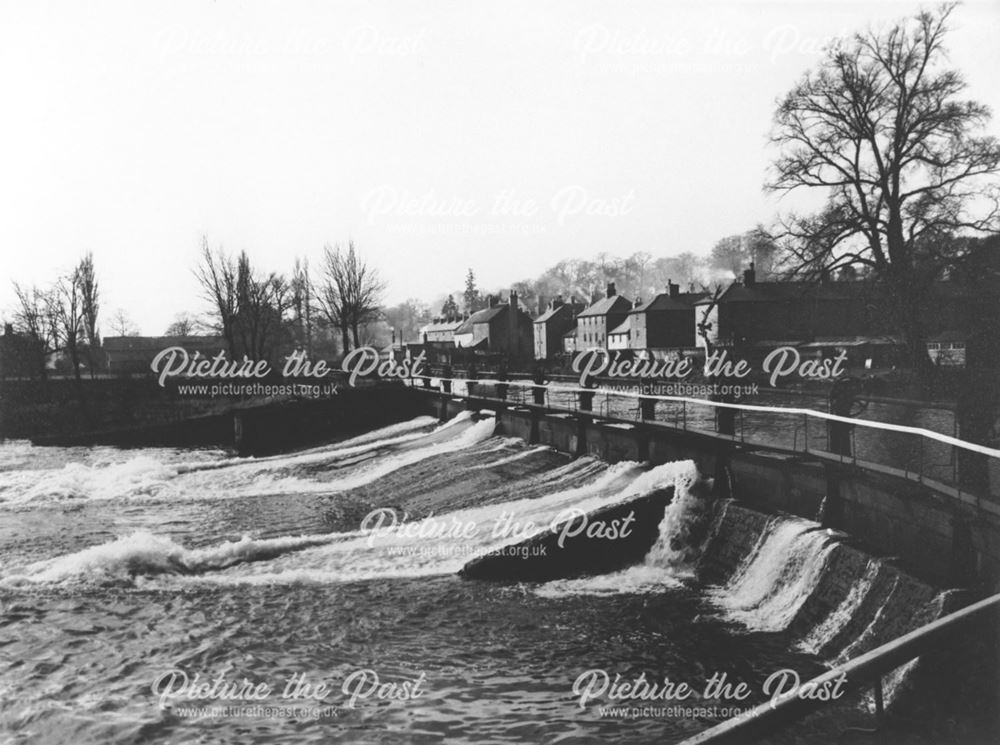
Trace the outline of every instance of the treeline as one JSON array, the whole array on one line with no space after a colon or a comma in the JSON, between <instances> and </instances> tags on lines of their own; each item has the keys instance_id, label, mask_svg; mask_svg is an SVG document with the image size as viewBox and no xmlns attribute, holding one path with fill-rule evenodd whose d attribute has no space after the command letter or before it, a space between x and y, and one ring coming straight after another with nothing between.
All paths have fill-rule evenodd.
<instances>
[{"instance_id":1,"label":"treeline","mask_svg":"<svg viewBox=\"0 0 1000 745\"><path fill-rule=\"evenodd\" d=\"M356 347L380 342L372 335L370 327L381 318L381 299L386 287L376 269L368 264L352 241L345 248L338 245L324 247L318 269L314 272L307 257L296 258L291 272L287 275L257 267L245 251L234 256L219 248L212 251L204 238L195 275L210 309L206 319L199 325L222 336L232 357L272 361L294 349L303 349L309 354L335 356Z\"/></svg>"},{"instance_id":2,"label":"treeline","mask_svg":"<svg viewBox=\"0 0 1000 745\"><path fill-rule=\"evenodd\" d=\"M568 259L556 263L535 278L522 280L505 287L492 286L489 291L482 290L472 268L467 271L464 288L428 302L413 298L384 310L384 319L407 340L416 339L421 326L435 319L460 319L485 307L489 296L515 291L524 309L534 316L542 311L548 302L561 296L566 302L573 298L586 305L604 296L608 282L614 282L618 293L633 299L648 299L665 291L668 280L678 284L687 292L711 289L736 277L754 261L759 278L765 279L776 275L776 245L761 227L720 239L706 257L691 252L655 257L647 252L636 252L624 257L602 252L592 259Z\"/></svg>"},{"instance_id":3,"label":"treeline","mask_svg":"<svg viewBox=\"0 0 1000 745\"><path fill-rule=\"evenodd\" d=\"M101 342L98 328L99 302L99 291L92 254L88 253L70 270L46 286L13 284L18 305L13 313L12 322L13 327L30 340L37 360L37 368L42 378L46 377L48 356L57 351L63 351L79 384L81 378L81 368L85 366L93 372L98 366L98 352Z\"/></svg>"}]
</instances>

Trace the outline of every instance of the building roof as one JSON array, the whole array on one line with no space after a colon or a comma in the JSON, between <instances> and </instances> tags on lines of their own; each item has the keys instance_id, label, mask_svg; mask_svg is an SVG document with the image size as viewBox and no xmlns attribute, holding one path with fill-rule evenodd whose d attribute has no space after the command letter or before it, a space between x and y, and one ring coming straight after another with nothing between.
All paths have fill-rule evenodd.
<instances>
[{"instance_id":1,"label":"building roof","mask_svg":"<svg viewBox=\"0 0 1000 745\"><path fill-rule=\"evenodd\" d=\"M671 297L669 293L661 293L649 301L640 305L632 310L631 313L637 313L678 310L692 310L695 303L700 300L706 297L706 293L681 293L675 297Z\"/></svg>"},{"instance_id":2,"label":"building roof","mask_svg":"<svg viewBox=\"0 0 1000 745\"><path fill-rule=\"evenodd\" d=\"M547 323L558 315L565 308L569 307L565 305L561 305L547 310L534 320L534 323Z\"/></svg>"},{"instance_id":3,"label":"building roof","mask_svg":"<svg viewBox=\"0 0 1000 745\"><path fill-rule=\"evenodd\" d=\"M562 304L553 308L549 308L533 321L536 323L546 323L556 317L557 315L569 313L571 318L575 317L583 308L580 304L573 302L563 302Z\"/></svg>"},{"instance_id":4,"label":"building roof","mask_svg":"<svg viewBox=\"0 0 1000 745\"><path fill-rule=\"evenodd\" d=\"M472 333L472 328L474 324L483 323L487 323L502 312L508 308L507 304L498 305L475 312L466 319L455 329L454 333L459 334L463 334Z\"/></svg>"},{"instance_id":5,"label":"building roof","mask_svg":"<svg viewBox=\"0 0 1000 745\"><path fill-rule=\"evenodd\" d=\"M630 325L628 319L619 325L614 329L608 333L610 337L612 335L627 334L630 332Z\"/></svg>"},{"instance_id":6,"label":"building roof","mask_svg":"<svg viewBox=\"0 0 1000 745\"><path fill-rule=\"evenodd\" d=\"M954 329L942 331L927 338L927 342L933 343L948 342L958 342L965 341L972 335L966 331Z\"/></svg>"},{"instance_id":7,"label":"building roof","mask_svg":"<svg viewBox=\"0 0 1000 745\"><path fill-rule=\"evenodd\" d=\"M631 301L618 294L599 300L581 312L578 317L599 316L614 312L625 313L631 310Z\"/></svg>"},{"instance_id":8,"label":"building roof","mask_svg":"<svg viewBox=\"0 0 1000 745\"><path fill-rule=\"evenodd\" d=\"M454 331L460 327L463 323L460 319L455 321L446 321L427 324L423 326L419 329L420 333L429 333Z\"/></svg>"},{"instance_id":9,"label":"building roof","mask_svg":"<svg viewBox=\"0 0 1000 745\"><path fill-rule=\"evenodd\" d=\"M575 338L577 334L577 328L578 328L575 324L571 329L562 335L563 338L571 338L569 337Z\"/></svg>"},{"instance_id":10,"label":"building roof","mask_svg":"<svg viewBox=\"0 0 1000 745\"><path fill-rule=\"evenodd\" d=\"M155 351L174 346L199 349L214 348L222 349L226 347L225 339L221 336L190 335L186 336L163 336L157 337L135 336L118 336L104 337L101 345L106 352L147 351Z\"/></svg>"},{"instance_id":11,"label":"building roof","mask_svg":"<svg viewBox=\"0 0 1000 745\"><path fill-rule=\"evenodd\" d=\"M796 280L794 281L774 281L756 282L750 287L738 282L733 282L719 297L718 302L773 302L806 297L817 300L842 300L854 298L870 284L862 281L836 282L813 282ZM713 297L705 294L705 296L693 302L697 305L711 304Z\"/></svg>"}]
</instances>

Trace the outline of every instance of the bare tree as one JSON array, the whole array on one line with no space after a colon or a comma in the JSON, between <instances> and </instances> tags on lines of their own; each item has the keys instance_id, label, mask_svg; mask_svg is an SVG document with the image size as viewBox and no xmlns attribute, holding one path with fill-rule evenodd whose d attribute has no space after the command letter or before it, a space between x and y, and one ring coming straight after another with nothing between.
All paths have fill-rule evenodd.
<instances>
[{"instance_id":1,"label":"bare tree","mask_svg":"<svg viewBox=\"0 0 1000 745\"><path fill-rule=\"evenodd\" d=\"M268 359L277 354L277 348L281 341L287 311L291 308L291 295L289 283L282 275L272 272L266 275L259 274L252 264L246 252L241 252L237 264L237 315L236 328L244 349L255 359Z\"/></svg>"},{"instance_id":2,"label":"bare tree","mask_svg":"<svg viewBox=\"0 0 1000 745\"><path fill-rule=\"evenodd\" d=\"M97 370L99 357L97 353L101 345L98 327L99 301L99 290L94 267L92 252L88 252L80 262L75 271L74 281L79 285L82 327L86 341L86 352L88 365L92 378Z\"/></svg>"},{"instance_id":3,"label":"bare tree","mask_svg":"<svg viewBox=\"0 0 1000 745\"><path fill-rule=\"evenodd\" d=\"M80 344L86 333L84 316L83 283L79 265L67 276L60 278L47 296L47 313L50 324L57 328L66 352L70 359L76 384L78 398L82 407L86 406L81 374L81 365Z\"/></svg>"},{"instance_id":4,"label":"bare tree","mask_svg":"<svg viewBox=\"0 0 1000 745\"><path fill-rule=\"evenodd\" d=\"M996 138L978 134L991 115L987 106L961 98L967 85L959 72L944 68L946 24L955 6L947 5L934 12L923 12L882 32L869 31L832 45L817 70L810 72L779 102L771 141L781 149L768 189L781 192L814 187L828 191L827 206L817 215L785 218L781 237L791 271L813 278L851 264L865 268L884 286L889 314L906 339L914 369L925 375L930 370L920 303L932 281L940 277L955 259L953 235L963 231L996 230L1000 216L997 186L988 179L999 171L1000 151Z\"/></svg>"},{"instance_id":5,"label":"bare tree","mask_svg":"<svg viewBox=\"0 0 1000 745\"><path fill-rule=\"evenodd\" d=\"M313 301L308 259L302 259L296 258L290 285L291 299L297 343L304 348L308 357L312 351L313 323Z\"/></svg>"},{"instance_id":6,"label":"bare tree","mask_svg":"<svg viewBox=\"0 0 1000 745\"><path fill-rule=\"evenodd\" d=\"M14 326L21 332L35 340L39 356L38 360L39 374L43 380L48 376L46 363L48 355L59 348L60 336L58 323L49 315L52 305L47 292L35 287L25 287L15 282L14 289L18 302L18 307L13 316Z\"/></svg>"},{"instance_id":7,"label":"bare tree","mask_svg":"<svg viewBox=\"0 0 1000 745\"><path fill-rule=\"evenodd\" d=\"M203 324L197 317L190 313L183 312L176 315L171 323L164 332L166 336L191 336L202 332L203 328Z\"/></svg>"},{"instance_id":8,"label":"bare tree","mask_svg":"<svg viewBox=\"0 0 1000 745\"><path fill-rule=\"evenodd\" d=\"M264 275L254 266L244 250L235 260L220 248L214 254L208 247L207 239L203 239L201 259L195 273L212 307L218 329L226 341L233 358L245 355L257 360L266 360L277 354L284 330L285 316L291 306L291 295L288 281L282 275L272 272Z\"/></svg>"},{"instance_id":9,"label":"bare tree","mask_svg":"<svg viewBox=\"0 0 1000 745\"><path fill-rule=\"evenodd\" d=\"M337 246L324 248L324 261L323 274L318 294L319 304L330 323L340 329L343 352L349 351L352 340L355 348L361 345L361 327L378 318L381 299L385 286L375 269L369 266L359 255L352 240L346 251Z\"/></svg>"},{"instance_id":10,"label":"bare tree","mask_svg":"<svg viewBox=\"0 0 1000 745\"><path fill-rule=\"evenodd\" d=\"M76 270L81 300L81 309L84 331L88 344L94 347L100 347L100 339L98 327L99 301L99 290L94 267L92 251L81 260Z\"/></svg>"},{"instance_id":11,"label":"bare tree","mask_svg":"<svg viewBox=\"0 0 1000 745\"><path fill-rule=\"evenodd\" d=\"M220 247L214 254L209 247L207 237L203 237L200 261L194 272L202 288L205 297L211 305L217 328L225 340L231 355L235 358L237 354L236 323L238 306L237 293L237 269L235 261L224 253Z\"/></svg>"},{"instance_id":12,"label":"bare tree","mask_svg":"<svg viewBox=\"0 0 1000 745\"><path fill-rule=\"evenodd\" d=\"M119 308L112 314L110 322L112 331L118 336L138 336L140 332L137 326L127 312L123 308Z\"/></svg>"}]
</instances>

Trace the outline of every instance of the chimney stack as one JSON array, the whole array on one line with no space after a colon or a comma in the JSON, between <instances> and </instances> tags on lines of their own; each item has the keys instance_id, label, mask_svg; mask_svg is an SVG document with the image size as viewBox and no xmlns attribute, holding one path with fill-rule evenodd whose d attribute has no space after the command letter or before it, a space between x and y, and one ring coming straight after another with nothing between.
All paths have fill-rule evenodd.
<instances>
[{"instance_id":1,"label":"chimney stack","mask_svg":"<svg viewBox=\"0 0 1000 745\"><path fill-rule=\"evenodd\" d=\"M754 261L751 261L748 269L743 272L743 283L745 287L752 288L756 285L755 266Z\"/></svg>"},{"instance_id":2,"label":"chimney stack","mask_svg":"<svg viewBox=\"0 0 1000 745\"><path fill-rule=\"evenodd\" d=\"M508 354L520 354L521 350L520 339L518 324L518 294L512 289L509 294L509 303L507 312L508 324L508 343L507 350Z\"/></svg>"},{"instance_id":3,"label":"chimney stack","mask_svg":"<svg viewBox=\"0 0 1000 745\"><path fill-rule=\"evenodd\" d=\"M669 296L674 299L678 298L680 293L680 288L679 284L676 284L669 280L668 279L667 287Z\"/></svg>"},{"instance_id":4,"label":"chimney stack","mask_svg":"<svg viewBox=\"0 0 1000 745\"><path fill-rule=\"evenodd\" d=\"M606 295L608 298L616 296L616 291L615 282L612 281L607 284L607 293Z\"/></svg>"},{"instance_id":5,"label":"chimney stack","mask_svg":"<svg viewBox=\"0 0 1000 745\"><path fill-rule=\"evenodd\" d=\"M495 297L491 294L490 293L487 297L487 307L492 309L495 305Z\"/></svg>"},{"instance_id":6,"label":"chimney stack","mask_svg":"<svg viewBox=\"0 0 1000 745\"><path fill-rule=\"evenodd\" d=\"M561 293L552 301L551 305L552 309L560 307L565 304L564 303Z\"/></svg>"}]
</instances>

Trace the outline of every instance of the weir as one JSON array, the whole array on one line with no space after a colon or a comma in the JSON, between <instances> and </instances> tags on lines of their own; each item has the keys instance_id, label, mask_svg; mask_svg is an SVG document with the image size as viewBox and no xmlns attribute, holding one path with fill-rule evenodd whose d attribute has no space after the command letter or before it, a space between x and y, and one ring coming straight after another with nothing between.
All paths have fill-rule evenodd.
<instances>
[{"instance_id":1,"label":"weir","mask_svg":"<svg viewBox=\"0 0 1000 745\"><path fill-rule=\"evenodd\" d=\"M490 381L476 381L474 390L459 397L452 391L466 381L454 380L447 395L424 390L434 411L445 418L462 409L495 411L501 432L574 455L590 454L611 463L626 460L660 463L691 459L702 473L716 476L712 536L700 546L692 566L701 580L718 585L714 600L727 616L751 630L792 633L800 650L824 659L832 669L787 696L702 732L689 743L748 742L829 704L829 699L799 695L800 691L827 690L834 680L847 675L844 691L872 691L876 713L914 693L908 679L932 667L934 684L954 698L963 686L961 656L969 654L969 639L957 636L963 629L981 639L989 666L996 656L995 612L1000 606L1000 511L989 494L973 494L839 453L796 451L746 439L742 434L710 433L654 421L656 396L638 396L635 420L588 409L566 410L499 396L488 388ZM632 586L671 544L670 534L658 537L642 562L603 578L569 580L568 589ZM462 574L473 578L549 579L566 573L505 575L515 564L486 557L469 564ZM937 592L934 587L965 587L972 592ZM988 448L972 445L966 449L994 458ZM959 610L978 594L990 596ZM559 594L561 585L555 581L546 592ZM596 567L581 567L579 572L607 571Z\"/></svg>"},{"instance_id":2,"label":"weir","mask_svg":"<svg viewBox=\"0 0 1000 745\"><path fill-rule=\"evenodd\" d=\"M608 412L609 407L586 410L551 403L556 395L594 394L594 390L547 386L544 406L529 401L541 386L504 380L511 393L502 398L495 396L498 381L451 379L448 394L433 387L414 386L412 390L425 397L425 410L446 419L465 409L496 411L502 432L573 455L589 454L611 463L627 460L648 461L653 465L680 460L694 460L702 474L714 478L717 493L766 512L779 511L818 521L825 527L842 531L875 556L891 557L916 576L939 586L965 587L982 594L1000 591L1000 495L976 493L929 478L920 472L869 462L857 451L848 456L809 446L787 447L756 439L740 426L743 413L760 409L747 405L698 400L697 405L736 412L736 434L724 434L681 416L669 421L640 418L651 402L679 400L673 397L600 390L601 395L633 401L632 418ZM913 431L911 427L852 420L812 411L817 420L812 429L821 429L824 420L843 420L853 427L884 427L891 431ZM959 443L985 459L998 452L934 433L926 433L951 444ZM435 377L433 385L444 385Z\"/></svg>"}]
</instances>

